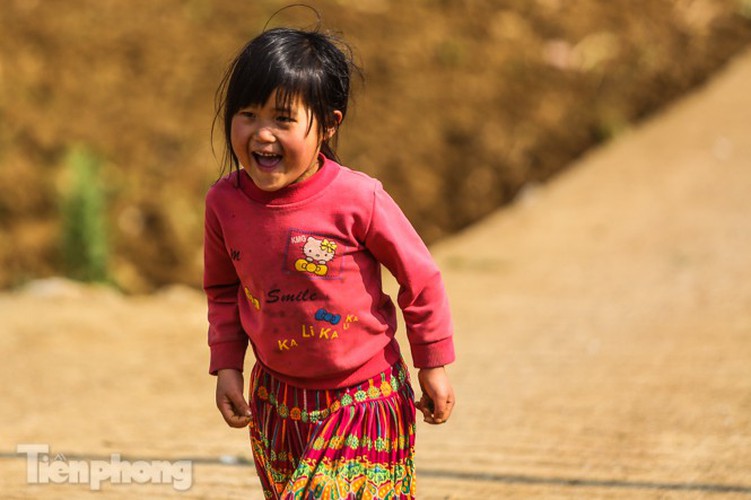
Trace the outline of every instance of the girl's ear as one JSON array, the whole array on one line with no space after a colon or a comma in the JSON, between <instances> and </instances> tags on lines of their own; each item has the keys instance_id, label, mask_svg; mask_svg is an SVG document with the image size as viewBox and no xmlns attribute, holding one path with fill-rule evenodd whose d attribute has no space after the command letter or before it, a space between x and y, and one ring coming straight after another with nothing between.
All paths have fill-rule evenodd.
<instances>
[{"instance_id":1,"label":"girl's ear","mask_svg":"<svg viewBox=\"0 0 751 500\"><path fill-rule=\"evenodd\" d=\"M336 122L335 126L331 127L326 130L324 140L328 140L332 138L335 134L337 130L343 119L343 115L341 111L335 109L333 112Z\"/></svg>"}]
</instances>

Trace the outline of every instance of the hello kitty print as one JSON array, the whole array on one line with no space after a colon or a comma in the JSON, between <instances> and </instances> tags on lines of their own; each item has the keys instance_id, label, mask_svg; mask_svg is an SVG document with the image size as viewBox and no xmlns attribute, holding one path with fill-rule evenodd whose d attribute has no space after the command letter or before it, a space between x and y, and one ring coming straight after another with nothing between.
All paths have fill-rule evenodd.
<instances>
[{"instance_id":1,"label":"hello kitty print","mask_svg":"<svg viewBox=\"0 0 751 500\"><path fill-rule=\"evenodd\" d=\"M290 231L286 255L286 269L305 274L312 278L338 278L341 270L341 256L345 247L339 241L328 236L292 230Z\"/></svg>"}]
</instances>

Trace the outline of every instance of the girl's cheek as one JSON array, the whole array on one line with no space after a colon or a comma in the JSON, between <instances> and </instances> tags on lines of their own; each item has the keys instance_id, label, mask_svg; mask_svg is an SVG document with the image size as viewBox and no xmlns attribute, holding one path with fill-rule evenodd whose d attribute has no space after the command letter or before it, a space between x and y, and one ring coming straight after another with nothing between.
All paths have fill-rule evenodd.
<instances>
[{"instance_id":1,"label":"girl's cheek","mask_svg":"<svg viewBox=\"0 0 751 500\"><path fill-rule=\"evenodd\" d=\"M230 133L233 143L240 134L240 130L242 127L239 123L236 117L232 120L231 124Z\"/></svg>"},{"instance_id":2,"label":"girl's cheek","mask_svg":"<svg viewBox=\"0 0 751 500\"><path fill-rule=\"evenodd\" d=\"M246 148L242 140L242 136L237 129L233 126L231 130L231 141L230 145L233 152L243 166L247 166L247 157Z\"/></svg>"},{"instance_id":3,"label":"girl's cheek","mask_svg":"<svg viewBox=\"0 0 751 500\"><path fill-rule=\"evenodd\" d=\"M231 125L230 133L230 137L233 148L234 148L241 143L244 136L247 136L247 131L243 130L247 127L245 127L234 118Z\"/></svg>"}]
</instances>

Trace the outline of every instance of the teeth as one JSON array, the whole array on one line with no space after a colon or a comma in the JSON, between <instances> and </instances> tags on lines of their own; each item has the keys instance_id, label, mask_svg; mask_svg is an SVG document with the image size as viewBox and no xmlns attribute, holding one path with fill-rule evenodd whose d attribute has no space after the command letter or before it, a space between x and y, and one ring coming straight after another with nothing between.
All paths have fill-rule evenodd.
<instances>
[{"instance_id":1,"label":"teeth","mask_svg":"<svg viewBox=\"0 0 751 500\"><path fill-rule=\"evenodd\" d=\"M280 162L283 156L277 154L271 153L266 153L256 152L253 153L257 163L261 166L265 168L272 168Z\"/></svg>"}]
</instances>

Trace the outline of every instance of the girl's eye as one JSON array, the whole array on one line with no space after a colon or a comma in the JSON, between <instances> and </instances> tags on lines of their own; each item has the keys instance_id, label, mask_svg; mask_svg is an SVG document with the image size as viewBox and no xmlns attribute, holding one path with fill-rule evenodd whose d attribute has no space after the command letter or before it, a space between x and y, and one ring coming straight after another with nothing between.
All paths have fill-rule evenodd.
<instances>
[{"instance_id":1,"label":"girl's eye","mask_svg":"<svg viewBox=\"0 0 751 500\"><path fill-rule=\"evenodd\" d=\"M240 111L238 114L243 117L246 118L253 118L255 117L255 113L251 111L246 111Z\"/></svg>"},{"instance_id":2,"label":"girl's eye","mask_svg":"<svg viewBox=\"0 0 751 500\"><path fill-rule=\"evenodd\" d=\"M290 123L294 121L294 119L290 116L283 115L277 117L277 120L283 123Z\"/></svg>"}]
</instances>

